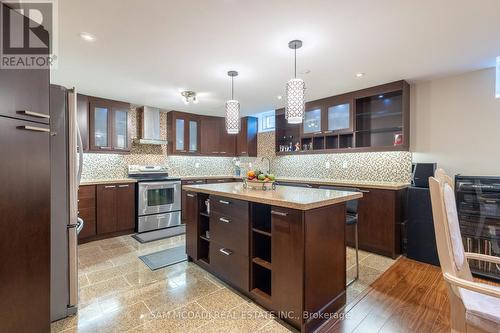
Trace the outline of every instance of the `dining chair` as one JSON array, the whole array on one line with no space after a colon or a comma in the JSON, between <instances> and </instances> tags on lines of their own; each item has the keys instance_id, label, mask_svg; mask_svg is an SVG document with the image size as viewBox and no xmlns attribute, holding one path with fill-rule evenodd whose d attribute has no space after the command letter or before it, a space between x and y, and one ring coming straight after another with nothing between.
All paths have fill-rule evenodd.
<instances>
[{"instance_id":1,"label":"dining chair","mask_svg":"<svg viewBox=\"0 0 500 333\"><path fill-rule=\"evenodd\" d=\"M437 247L443 277L447 285L451 313L450 322L452 332L465 332L469 333L483 332L500 333L500 288L474 281L467 260L469 259L500 264L500 257L491 256L483 254L465 252L460 231L453 181L442 169L437 169L434 177L429 177L429 182Z\"/></svg>"}]
</instances>

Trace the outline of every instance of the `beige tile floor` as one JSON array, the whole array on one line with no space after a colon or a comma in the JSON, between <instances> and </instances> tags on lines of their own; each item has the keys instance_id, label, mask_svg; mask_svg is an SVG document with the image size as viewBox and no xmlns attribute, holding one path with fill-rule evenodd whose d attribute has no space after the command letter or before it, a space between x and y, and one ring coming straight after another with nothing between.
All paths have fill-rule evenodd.
<instances>
[{"instance_id":1,"label":"beige tile floor","mask_svg":"<svg viewBox=\"0 0 500 333\"><path fill-rule=\"evenodd\" d=\"M149 270L137 256L184 244L184 235L145 244L140 244L128 235L114 238L79 245L79 310L78 315L52 323L51 332L247 332L290 332L291 328L273 319L262 309L243 296L236 293L216 278L192 263L185 262L155 271ZM347 289L347 302L352 301L371 283L395 261L390 259L366 252L360 250L360 279ZM347 274L349 278L355 275L355 258L353 249L347 248Z\"/></svg>"}]
</instances>

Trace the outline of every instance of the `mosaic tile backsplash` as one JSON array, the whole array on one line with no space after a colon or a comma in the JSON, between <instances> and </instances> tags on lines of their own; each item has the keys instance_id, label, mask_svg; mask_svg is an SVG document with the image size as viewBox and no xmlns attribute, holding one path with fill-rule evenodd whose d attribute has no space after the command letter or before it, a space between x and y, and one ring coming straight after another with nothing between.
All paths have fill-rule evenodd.
<instances>
[{"instance_id":1,"label":"mosaic tile backsplash","mask_svg":"<svg viewBox=\"0 0 500 333\"><path fill-rule=\"evenodd\" d=\"M345 180L400 182L409 183L411 171L411 153L407 152L352 153L303 155L297 156L276 156L274 150L275 139L274 132L266 132L258 134L258 158L240 158L238 163L242 173L249 169L267 169L267 161L262 161L260 157L268 157L271 162L271 170L279 177L304 177ZM235 175L236 167L236 158L220 157L167 156L167 149L165 145L158 146L152 145L138 145L133 143L130 154L106 154L88 153L84 154L84 160L82 180L103 179L118 179L127 177L127 164L159 164L167 166L172 176L198 176L221 175ZM137 138L137 131L136 112L132 109L128 116L130 125L129 138ZM166 139L166 113L161 113L161 136Z\"/></svg>"}]
</instances>

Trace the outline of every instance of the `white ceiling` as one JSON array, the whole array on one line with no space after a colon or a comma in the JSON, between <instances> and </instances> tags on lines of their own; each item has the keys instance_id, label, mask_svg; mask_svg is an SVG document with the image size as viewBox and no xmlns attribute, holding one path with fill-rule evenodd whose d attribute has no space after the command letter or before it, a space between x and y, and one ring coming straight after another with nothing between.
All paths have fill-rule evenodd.
<instances>
[{"instance_id":1,"label":"white ceiling","mask_svg":"<svg viewBox=\"0 0 500 333\"><path fill-rule=\"evenodd\" d=\"M235 81L235 98L240 99L242 114L251 114L281 107L284 103L276 98L284 93L285 82L293 76L293 53L286 44L293 39L302 39L305 45L298 52L298 72L311 71L300 76L307 82L307 101L401 79L415 81L493 66L496 55L500 55L500 0L470 0L358 0L354 1L336 0L252 0L59 0L59 68L52 72L52 83L76 87L82 93L164 108L205 114L224 115L224 101L230 97L230 81L226 74L227 70L238 70L240 74ZM184 105L178 93L185 88L199 93L199 105ZM85 42L79 36L79 32L89 32L97 38L95 42ZM361 79L355 77L356 72L365 72L366 76Z\"/></svg>"}]
</instances>

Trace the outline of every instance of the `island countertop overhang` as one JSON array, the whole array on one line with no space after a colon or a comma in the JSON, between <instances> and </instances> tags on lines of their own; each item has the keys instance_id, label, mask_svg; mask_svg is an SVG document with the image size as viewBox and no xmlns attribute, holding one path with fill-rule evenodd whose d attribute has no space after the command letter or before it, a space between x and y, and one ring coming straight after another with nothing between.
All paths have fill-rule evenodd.
<instances>
[{"instance_id":1,"label":"island countertop overhang","mask_svg":"<svg viewBox=\"0 0 500 333\"><path fill-rule=\"evenodd\" d=\"M298 187L284 186L279 186L274 190L269 190L265 191L252 189L244 189L242 183L222 183L218 184L185 185L181 188L184 190L248 201L282 207L301 210L307 210L334 205L361 198L364 196L361 192L355 192Z\"/></svg>"}]
</instances>

